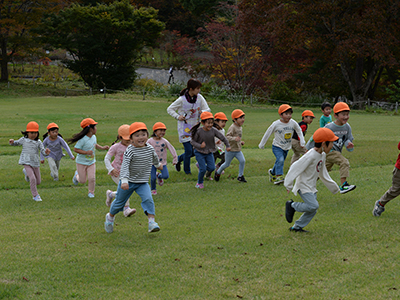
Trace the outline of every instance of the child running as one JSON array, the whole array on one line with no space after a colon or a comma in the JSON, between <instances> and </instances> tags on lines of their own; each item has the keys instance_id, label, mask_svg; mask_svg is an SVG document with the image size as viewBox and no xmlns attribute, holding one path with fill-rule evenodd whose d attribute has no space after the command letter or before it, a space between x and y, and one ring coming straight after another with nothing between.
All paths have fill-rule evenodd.
<instances>
[{"instance_id":1,"label":"child running","mask_svg":"<svg viewBox=\"0 0 400 300\"><path fill-rule=\"evenodd\" d=\"M216 161L217 159L221 160L215 165L215 170L218 170L221 165L225 162L225 145L221 140L216 137L215 136L215 141L216 149L217 149L214 153L214 161ZM225 129L224 129L228 120L226 116L223 112L219 112L214 115L214 125L213 125L219 132L225 136ZM213 180L212 175L212 171L207 171L205 176L210 180Z\"/></svg>"},{"instance_id":2,"label":"child running","mask_svg":"<svg viewBox=\"0 0 400 300\"><path fill-rule=\"evenodd\" d=\"M301 216L289 230L297 232L309 232L303 229L307 225L308 225L317 212L318 206L316 184L318 177L330 191L335 194L339 191L339 187L330 177L325 165L326 154L331 150L333 144L338 138L329 128L320 128L315 131L314 135L315 147L310 150L291 166L284 181L284 185L287 189L288 193L292 191L295 196L298 192L304 202L294 202L290 200L286 202L286 220L290 223L292 223L295 212L304 212ZM293 187L294 180L296 181Z\"/></svg>"},{"instance_id":3,"label":"child running","mask_svg":"<svg viewBox=\"0 0 400 300\"><path fill-rule=\"evenodd\" d=\"M266 131L259 145L259 149L264 149L264 146L272 133L274 133L274 138L272 144L272 151L276 158L273 168L268 170L269 176L269 181L277 185L284 182L283 170L284 166L284 162L288 153L292 146L292 136L294 131L296 132L300 140L300 147L305 147L305 141L300 127L298 123L292 119L293 110L288 104L282 104L278 110L280 116L279 120L273 122Z\"/></svg>"},{"instance_id":4,"label":"child running","mask_svg":"<svg viewBox=\"0 0 400 300\"><path fill-rule=\"evenodd\" d=\"M323 102L321 106L321 109L323 114L320 119L320 127L325 127L325 125L332 122L331 112L332 110L331 104L328 102Z\"/></svg>"},{"instance_id":5,"label":"child running","mask_svg":"<svg viewBox=\"0 0 400 300\"><path fill-rule=\"evenodd\" d=\"M99 124L91 118L86 118L81 121L80 125L83 130L76 134L70 139L67 140L70 145L77 142L73 151L77 153L76 164L77 170L76 170L72 180L74 185L78 185L78 183L84 184L88 179L88 197L93 198L95 197L94 193L95 189L95 179L96 169L95 164L96 160L95 155L95 149L100 150L108 150L110 146L101 146L97 144L97 140L96 135L97 130L96 125Z\"/></svg>"},{"instance_id":6,"label":"child running","mask_svg":"<svg viewBox=\"0 0 400 300\"><path fill-rule=\"evenodd\" d=\"M225 161L215 173L214 180L218 182L222 173L226 168L230 166L232 160L236 157L239 162L239 173L237 179L238 181L243 183L247 182L244 176L245 160L244 156L241 150L244 143L242 139L242 127L244 123L245 119L245 113L239 109L235 109L231 115L233 123L229 128L226 137L231 145L232 145L230 149L226 148Z\"/></svg>"},{"instance_id":7,"label":"child running","mask_svg":"<svg viewBox=\"0 0 400 300\"><path fill-rule=\"evenodd\" d=\"M350 125L348 124L350 109L348 105L344 102L340 102L335 105L333 109L334 113L335 121L326 125L325 128L330 128L339 139L333 143L333 147L329 154L327 154L326 159L326 166L329 172L331 170L334 164L338 165L341 179L340 192L342 194L346 193L355 189L357 187L354 185L350 185L347 181L349 174L350 165L348 160L342 154L342 149L344 145L349 152L354 150L352 131ZM314 142L312 137L307 144L307 149L314 147L313 144Z\"/></svg>"},{"instance_id":8,"label":"child running","mask_svg":"<svg viewBox=\"0 0 400 300\"><path fill-rule=\"evenodd\" d=\"M291 164L292 164L296 161L303 155L307 152L306 148L300 146L300 139L297 134L295 130L293 133L292 141L292 145L293 155L291 160ZM313 121L315 117L312 111L310 110L304 110L302 114L302 121L298 123L302 131L304 137L305 137L308 127Z\"/></svg>"},{"instance_id":9,"label":"child running","mask_svg":"<svg viewBox=\"0 0 400 300\"><path fill-rule=\"evenodd\" d=\"M110 148L106 155L104 159L105 165L107 169L109 174L114 182L118 185L119 181L120 171L124 153L131 142L129 135L129 125L124 124L120 126L118 130L118 134L117 139ZM113 200L116 196L117 191L106 190L106 204L109 208ZM131 209L129 206L129 199L128 199L123 209L123 214L125 217L129 217L135 213L137 209ZM111 162L112 156L114 159L112 163ZM117 141L121 141L118 144Z\"/></svg>"},{"instance_id":10,"label":"child running","mask_svg":"<svg viewBox=\"0 0 400 300\"><path fill-rule=\"evenodd\" d=\"M32 121L27 124L26 131L20 131L24 136L16 141L12 139L9 140L9 144L12 146L22 146L22 151L19 160L19 164L24 166L23 172L25 176L25 180L30 183L30 187L33 198L33 200L38 202L42 200L37 190L37 185L41 184L40 165L40 161L39 152L44 155L48 155L51 151L47 148L45 149L42 143L39 138L39 127L38 123Z\"/></svg>"},{"instance_id":11,"label":"child running","mask_svg":"<svg viewBox=\"0 0 400 300\"><path fill-rule=\"evenodd\" d=\"M177 165L178 159L177 154L175 148L171 145L169 141L164 138L167 128L162 122L156 122L153 126L153 132L152 137L148 140L148 144L150 144L155 150L160 162L163 166L161 173L157 172L156 168L153 164L151 171L151 191L152 195L157 195L156 183L158 182L159 186L161 186L164 184L164 180L169 178L169 174L167 166L167 148L173 156L173 165Z\"/></svg>"},{"instance_id":12,"label":"child running","mask_svg":"<svg viewBox=\"0 0 400 300\"><path fill-rule=\"evenodd\" d=\"M379 200L376 201L375 204L374 208L372 212L374 216L379 217L385 210L385 205L389 202L395 198L400 195L400 154L399 154L396 161L394 169L392 173L393 174L392 179L392 185ZM400 150L400 142L398 145L398 149Z\"/></svg>"},{"instance_id":13,"label":"child running","mask_svg":"<svg viewBox=\"0 0 400 300\"><path fill-rule=\"evenodd\" d=\"M213 127L214 121L214 117L211 112L203 112L200 117L202 122L192 127L191 132L192 136L191 143L194 148L194 153L199 166L198 180L195 187L200 189L204 189L204 176L207 171L212 172L215 168L215 163L213 154L216 150L215 141L215 137L217 137L223 141L226 146L227 151L230 151L230 145L226 137ZM202 127L199 125L202 124Z\"/></svg>"},{"instance_id":14,"label":"child running","mask_svg":"<svg viewBox=\"0 0 400 300\"><path fill-rule=\"evenodd\" d=\"M141 122L135 122L130 125L129 131L131 143L127 148L124 155L120 173L120 181L118 186L116 198L112 203L110 208L110 212L106 214L105 223L105 230L108 234L113 232L115 215L122 210L125 204L134 191L139 195L142 201L141 205L148 218L148 232L155 232L160 230L159 226L155 221L155 207L148 182L152 164L158 169L162 170L163 166L160 162L158 157L153 147L147 143L148 137L148 133L146 125Z\"/></svg>"},{"instance_id":15,"label":"child running","mask_svg":"<svg viewBox=\"0 0 400 300\"><path fill-rule=\"evenodd\" d=\"M47 133L43 135L43 146L48 148L51 150L50 155L46 157L50 168L50 174L54 181L59 181L59 173L60 161L64 155L62 149L64 148L67 152L71 160L75 160L75 158L66 142L64 140L59 132L59 126L55 123L49 123L47 127ZM44 163L44 157L41 152L40 156L41 158L41 163Z\"/></svg>"}]
</instances>

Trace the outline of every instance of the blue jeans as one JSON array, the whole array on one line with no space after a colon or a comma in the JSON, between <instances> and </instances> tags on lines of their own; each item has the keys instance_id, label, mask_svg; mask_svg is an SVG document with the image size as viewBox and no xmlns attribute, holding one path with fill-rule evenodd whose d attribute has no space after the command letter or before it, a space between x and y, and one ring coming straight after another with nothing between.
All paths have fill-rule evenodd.
<instances>
[{"instance_id":1,"label":"blue jeans","mask_svg":"<svg viewBox=\"0 0 400 300\"><path fill-rule=\"evenodd\" d=\"M217 173L220 175L224 169L230 166L231 162L235 157L238 159L239 163L239 172L238 177L240 177L244 175L245 161L244 155L243 155L242 151L225 151L225 161L221 166L216 173Z\"/></svg>"},{"instance_id":2,"label":"blue jeans","mask_svg":"<svg viewBox=\"0 0 400 300\"><path fill-rule=\"evenodd\" d=\"M184 168L184 172L187 174L190 174L191 172L190 165L191 157L195 156L194 155L193 151L193 147L189 140L189 142L187 142L183 143L184 149L185 152L182 154L178 156L178 163L180 163L183 161Z\"/></svg>"},{"instance_id":3,"label":"blue jeans","mask_svg":"<svg viewBox=\"0 0 400 300\"><path fill-rule=\"evenodd\" d=\"M215 170L215 164L214 157L213 153L205 154L199 152L195 149L194 148L194 153L196 157L196 159L199 165L198 183L200 184L204 182L204 176L206 172L207 171L211 172Z\"/></svg>"},{"instance_id":4,"label":"blue jeans","mask_svg":"<svg viewBox=\"0 0 400 300\"><path fill-rule=\"evenodd\" d=\"M292 207L297 211L299 212L303 212L303 213L299 219L295 222L294 228L303 228L307 225L308 225L317 212L318 207L319 209L319 204L317 200L317 193L303 193L302 194L300 190L298 192L304 202L304 203L300 202L296 202L292 203Z\"/></svg>"},{"instance_id":5,"label":"blue jeans","mask_svg":"<svg viewBox=\"0 0 400 300\"><path fill-rule=\"evenodd\" d=\"M275 175L283 175L284 162L287 156L288 152L288 150L283 150L282 148L272 145L272 149L274 156L275 154L276 160L274 166L272 170L272 174Z\"/></svg>"},{"instance_id":6,"label":"blue jeans","mask_svg":"<svg viewBox=\"0 0 400 300\"><path fill-rule=\"evenodd\" d=\"M139 195L142 201L141 204L143 210L146 215L150 214L155 215L155 208L153 199L151 193L150 186L146 183L135 183L129 182L129 189L124 191L121 187L121 180L118 185L116 197L112 203L110 209L110 214L114 215L123 210L125 204L130 197L134 191Z\"/></svg>"},{"instance_id":7,"label":"blue jeans","mask_svg":"<svg viewBox=\"0 0 400 300\"><path fill-rule=\"evenodd\" d=\"M153 164L151 171L151 178L150 183L151 181L151 190L156 190L156 184L157 178L166 179L170 178L169 177L169 173L168 170L167 165L163 165L163 171L162 169L161 174L159 173L157 173L157 169L156 169Z\"/></svg>"}]
</instances>

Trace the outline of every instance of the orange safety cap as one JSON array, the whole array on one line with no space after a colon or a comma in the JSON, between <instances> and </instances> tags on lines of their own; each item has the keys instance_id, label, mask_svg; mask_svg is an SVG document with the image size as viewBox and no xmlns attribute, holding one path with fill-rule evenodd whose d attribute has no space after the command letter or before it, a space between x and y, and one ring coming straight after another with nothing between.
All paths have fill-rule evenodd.
<instances>
[{"instance_id":1,"label":"orange safety cap","mask_svg":"<svg viewBox=\"0 0 400 300\"><path fill-rule=\"evenodd\" d=\"M242 116L246 114L241 110L239 109L235 109L232 113L231 115L232 119L236 119L241 117Z\"/></svg>"},{"instance_id":2,"label":"orange safety cap","mask_svg":"<svg viewBox=\"0 0 400 300\"><path fill-rule=\"evenodd\" d=\"M283 104L279 107L278 112L280 116L283 112L284 112L290 109L292 109L290 108L292 107L287 104Z\"/></svg>"},{"instance_id":3,"label":"orange safety cap","mask_svg":"<svg viewBox=\"0 0 400 300\"><path fill-rule=\"evenodd\" d=\"M49 123L47 127L47 131L48 130L52 128L56 128L59 129L59 126L55 123L51 122L53 123Z\"/></svg>"},{"instance_id":4,"label":"orange safety cap","mask_svg":"<svg viewBox=\"0 0 400 300\"><path fill-rule=\"evenodd\" d=\"M154 131L162 129L166 130L167 128L165 124L161 122L156 122L153 126L153 131Z\"/></svg>"},{"instance_id":5,"label":"orange safety cap","mask_svg":"<svg viewBox=\"0 0 400 300\"><path fill-rule=\"evenodd\" d=\"M91 125L95 125L99 123L95 122L92 118L86 118L82 120L80 126L83 128L85 128Z\"/></svg>"},{"instance_id":6,"label":"orange safety cap","mask_svg":"<svg viewBox=\"0 0 400 300\"><path fill-rule=\"evenodd\" d=\"M327 128L323 127L325 128L320 128L315 131L313 135L313 139L316 143L320 143L328 141L331 142L338 140L338 138L333 132L331 129Z\"/></svg>"},{"instance_id":7,"label":"orange safety cap","mask_svg":"<svg viewBox=\"0 0 400 300\"><path fill-rule=\"evenodd\" d=\"M223 112L219 112L214 115L214 119L216 119L228 121L227 117L226 116Z\"/></svg>"},{"instance_id":8,"label":"orange safety cap","mask_svg":"<svg viewBox=\"0 0 400 300\"><path fill-rule=\"evenodd\" d=\"M136 132L140 130L146 130L147 132L147 128L146 125L142 122L135 122L131 124L129 130L129 134L131 135Z\"/></svg>"},{"instance_id":9,"label":"orange safety cap","mask_svg":"<svg viewBox=\"0 0 400 300\"><path fill-rule=\"evenodd\" d=\"M38 132L39 130L39 126L37 122L32 121L28 123L26 127L26 131L29 132Z\"/></svg>"},{"instance_id":10,"label":"orange safety cap","mask_svg":"<svg viewBox=\"0 0 400 300\"><path fill-rule=\"evenodd\" d=\"M350 109L348 105L344 102L340 102L336 103L333 109L334 113L336 114L342 111L350 111Z\"/></svg>"},{"instance_id":11,"label":"orange safety cap","mask_svg":"<svg viewBox=\"0 0 400 300\"><path fill-rule=\"evenodd\" d=\"M204 111L206 112L202 112L200 116L201 120L213 119L214 117L212 113L210 112Z\"/></svg>"},{"instance_id":12,"label":"orange safety cap","mask_svg":"<svg viewBox=\"0 0 400 300\"><path fill-rule=\"evenodd\" d=\"M130 131L130 126L126 124L122 125L118 128L118 135L122 137L122 139L127 140L131 139L130 138L129 129Z\"/></svg>"},{"instance_id":13,"label":"orange safety cap","mask_svg":"<svg viewBox=\"0 0 400 300\"><path fill-rule=\"evenodd\" d=\"M310 110L305 110L304 112L303 110L302 117L308 116L312 116L311 117L315 118L315 117L312 111Z\"/></svg>"}]
</instances>

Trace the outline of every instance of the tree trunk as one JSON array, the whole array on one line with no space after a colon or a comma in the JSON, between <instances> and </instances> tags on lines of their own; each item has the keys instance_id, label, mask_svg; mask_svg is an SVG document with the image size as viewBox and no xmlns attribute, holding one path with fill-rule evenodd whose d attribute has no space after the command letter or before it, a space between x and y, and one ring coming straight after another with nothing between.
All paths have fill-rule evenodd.
<instances>
[{"instance_id":1,"label":"tree trunk","mask_svg":"<svg viewBox=\"0 0 400 300\"><path fill-rule=\"evenodd\" d=\"M5 82L9 81L8 80L9 73L8 72L8 59L9 59L7 55L7 48L6 46L7 44L5 39L4 38L1 42L1 57L0 62L1 74L0 81Z\"/></svg>"}]
</instances>

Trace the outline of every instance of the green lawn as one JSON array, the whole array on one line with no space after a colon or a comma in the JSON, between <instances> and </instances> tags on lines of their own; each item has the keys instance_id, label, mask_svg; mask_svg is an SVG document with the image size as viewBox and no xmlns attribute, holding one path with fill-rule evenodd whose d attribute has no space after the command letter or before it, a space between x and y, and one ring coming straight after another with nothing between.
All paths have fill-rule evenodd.
<instances>
[{"instance_id":1,"label":"green lawn","mask_svg":"<svg viewBox=\"0 0 400 300\"><path fill-rule=\"evenodd\" d=\"M97 151L96 198L87 198L87 185L74 186L71 181L76 163L66 157L61 163L59 183L52 181L47 163L41 167L42 184L37 188L44 202L37 203L32 200L29 185L24 180L18 161L21 148L8 146L9 138L18 139L30 120L38 121L43 136L48 122L57 122L65 139L80 131L80 120L92 116L98 123L97 137L99 145L110 145L116 139L118 126L136 121L145 122L150 129L156 121L164 122L168 128L166 138L182 153L182 146L178 141L175 120L165 112L171 101L160 99L141 100L141 96L115 94L115 95L84 97L47 97L21 98L1 97L0 128L0 223L0 299L400 299L399 260L400 203L393 199L380 218L372 217L373 203L391 186L391 174L397 154L399 116L370 114L352 111L350 117L354 137L355 151L343 153L350 160L351 168L349 183L358 185L356 190L344 195L332 195L320 181L317 185L320 207L316 216L306 228L310 233L290 233L284 215L284 203L291 198L299 200L300 196L288 195L284 187L269 184L267 171L274 163L270 139L263 151L257 147L267 127L278 118L277 107L247 106L209 103L212 112L223 111L228 117L233 109L240 108L247 113L243 129L246 184L237 183L238 162L234 160L219 182L205 181L205 190L196 190L197 170L192 159L192 177L179 173L169 163L170 177L154 197L160 232L147 234L147 219L140 206L139 196L133 194L130 205L137 208L138 213L129 219L117 214L114 234L104 232L105 190L116 189L104 166L105 151ZM307 140L317 128L320 111L314 108L317 118L309 128ZM303 108L294 108L294 119L300 122ZM330 174L339 183L337 166ZM291 156L290 152L284 168L287 173Z\"/></svg>"}]
</instances>

